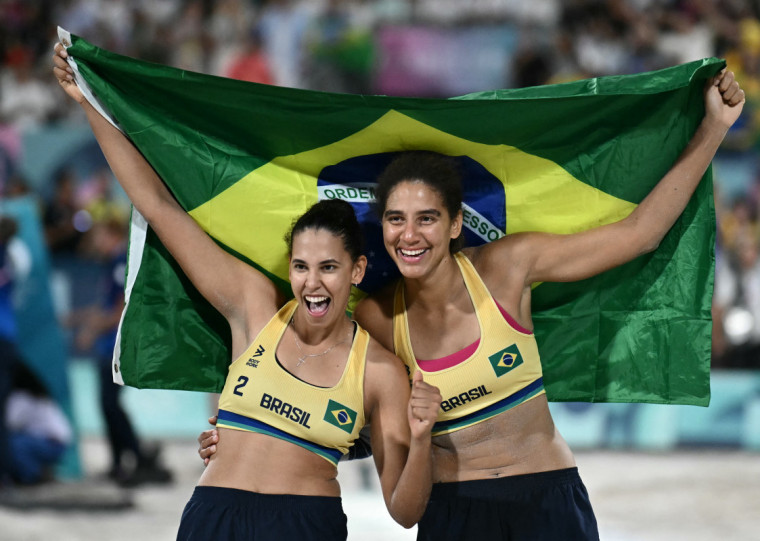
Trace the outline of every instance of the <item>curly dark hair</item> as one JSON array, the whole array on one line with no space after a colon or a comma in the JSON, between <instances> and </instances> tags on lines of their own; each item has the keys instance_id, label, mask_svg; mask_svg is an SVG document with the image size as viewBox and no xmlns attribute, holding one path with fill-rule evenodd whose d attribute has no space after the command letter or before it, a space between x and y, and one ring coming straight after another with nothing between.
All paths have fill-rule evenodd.
<instances>
[{"instance_id":1,"label":"curly dark hair","mask_svg":"<svg viewBox=\"0 0 760 541\"><path fill-rule=\"evenodd\" d=\"M439 194L452 220L462 209L462 173L454 158L433 151L404 151L394 158L378 177L375 195L378 213L381 219L386 209L389 195L398 184L404 181L422 182ZM464 236L461 232L457 239L451 239L449 249L452 254L460 250L464 245Z\"/></svg>"}]
</instances>

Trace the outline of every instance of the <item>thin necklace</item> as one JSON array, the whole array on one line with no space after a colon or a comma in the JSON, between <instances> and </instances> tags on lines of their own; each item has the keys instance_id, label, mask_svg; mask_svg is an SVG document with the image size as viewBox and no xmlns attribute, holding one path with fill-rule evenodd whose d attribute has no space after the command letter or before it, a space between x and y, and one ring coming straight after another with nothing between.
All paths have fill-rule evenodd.
<instances>
[{"instance_id":1,"label":"thin necklace","mask_svg":"<svg viewBox=\"0 0 760 541\"><path fill-rule=\"evenodd\" d=\"M299 359L295 367L300 367L309 358L315 357L319 357L325 355L339 345L346 342L351 336L350 331L346 338L337 342L320 353L312 354L308 354L304 352L298 340L294 322L292 318L290 321L292 327L294 331L293 335L294 337L294 341L300 353Z\"/></svg>"}]
</instances>

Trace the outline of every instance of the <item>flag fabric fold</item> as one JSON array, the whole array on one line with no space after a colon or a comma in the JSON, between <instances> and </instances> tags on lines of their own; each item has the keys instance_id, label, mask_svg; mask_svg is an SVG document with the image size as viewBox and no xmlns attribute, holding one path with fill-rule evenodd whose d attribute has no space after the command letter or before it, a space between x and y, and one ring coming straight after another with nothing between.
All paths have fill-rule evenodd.
<instances>
[{"instance_id":1,"label":"flag fabric fold","mask_svg":"<svg viewBox=\"0 0 760 541\"><path fill-rule=\"evenodd\" d=\"M222 248L260 269L288 294L286 233L294 219L320 198L343 198L353 204L365 234L369 264L367 279L354 291L353 303L399 276L383 248L380 226L373 207L374 179L398 152L413 149L431 150L454 156L464 173L464 215L466 243L475 246L514 232L530 230L570 233L618 220L630 213L675 161L702 120L704 83L724 66L724 61L712 58L644 74L608 77L540 87L482 92L449 99L432 99L336 94L263 85L198 74L116 55L60 30L76 70L78 84L89 89L88 98L126 134L148 160L183 207ZM555 401L641 402L708 405L715 224L711 172L707 172L686 210L655 252L583 282L534 285L533 313L548 398ZM227 322L200 296L139 214L133 211L127 297L114 358L115 380L133 387L220 391L231 359Z\"/></svg>"}]
</instances>

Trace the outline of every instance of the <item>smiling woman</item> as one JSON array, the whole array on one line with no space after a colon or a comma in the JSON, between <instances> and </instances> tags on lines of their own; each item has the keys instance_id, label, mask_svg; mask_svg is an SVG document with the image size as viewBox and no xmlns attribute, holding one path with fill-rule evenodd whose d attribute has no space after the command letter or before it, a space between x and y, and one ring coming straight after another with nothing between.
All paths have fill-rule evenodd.
<instances>
[{"instance_id":1,"label":"smiling woman","mask_svg":"<svg viewBox=\"0 0 760 541\"><path fill-rule=\"evenodd\" d=\"M362 280L367 261L361 253L358 223L350 204L340 201L318 202L296 221L288 238L290 250L289 276L295 298L287 302L278 288L264 274L221 249L178 204L155 171L129 140L92 107L75 84L65 49L57 43L54 73L65 92L83 107L98 142L121 186L200 293L228 320L232 339L232 361L219 403L217 452L208 464L182 516L177 539L264 539L343 540L347 535L337 476L337 462L353 445L366 421L371 423L371 437L377 444L373 453L386 506L395 521L408 528L416 523L424 511L431 484L430 433L441 400L439 392L416 375L410 391L402 362L345 315L351 286Z\"/></svg>"},{"instance_id":2,"label":"smiling woman","mask_svg":"<svg viewBox=\"0 0 760 541\"><path fill-rule=\"evenodd\" d=\"M595 222L582 231L563 234L527 230L506 235L483 245L461 247L462 227L465 218L457 160L430 151L403 151L381 174L375 191L385 247L402 278L359 302L353 316L384 346L402 358L414 383L421 376L441 390L443 397L432 434L433 488L418 530L418 540L453 541L492 539L587 541L599 538L595 515L571 450L553 423L544 387L543 368L533 330L532 293L534 283L581 281L655 250L686 207L726 133L741 113L745 96L731 72L723 70L704 87L704 117L682 154L636 208L612 221ZM213 456L213 432L200 435L201 457ZM552 196L568 198L565 191ZM576 321L568 317L567 329Z\"/></svg>"},{"instance_id":3,"label":"smiling woman","mask_svg":"<svg viewBox=\"0 0 760 541\"><path fill-rule=\"evenodd\" d=\"M325 314L334 297L337 301L337 306L347 306L351 285L360 283L363 278L367 263L366 257L362 255L362 237L360 228L352 207L343 200L326 200L320 205L315 205L295 222L292 231L285 237L290 258L289 277L294 295L303 297L304 305L313 316ZM344 259L337 259L331 256L341 251L333 248L331 243L342 243L345 254ZM329 232L331 236L322 236L319 232ZM348 291L343 285L348 283Z\"/></svg>"},{"instance_id":4,"label":"smiling woman","mask_svg":"<svg viewBox=\"0 0 760 541\"><path fill-rule=\"evenodd\" d=\"M401 153L379 177L376 192L385 247L403 278L360 302L354 315L382 345L394 351L405 363L409 374L425 373L425 380L439 387L444 398L432 434L434 484L429 503L418 529L418 541L497 539L586 541L599 538L596 519L571 450L554 425L548 405L531 312L532 285L538 282L571 282L589 278L655 250L688 203L729 127L736 121L744 102L744 94L730 72L722 71L704 88L705 116L694 136L675 164L631 214L621 220L567 235L534 232L512 233L484 245L461 248L463 214L460 173L450 157L424 150Z\"/></svg>"}]
</instances>

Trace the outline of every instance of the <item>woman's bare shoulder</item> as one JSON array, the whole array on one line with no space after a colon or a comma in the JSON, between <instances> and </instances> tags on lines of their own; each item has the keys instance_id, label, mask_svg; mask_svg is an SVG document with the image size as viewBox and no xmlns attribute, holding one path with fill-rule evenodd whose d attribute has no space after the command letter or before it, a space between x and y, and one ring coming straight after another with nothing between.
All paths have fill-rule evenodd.
<instances>
[{"instance_id":1,"label":"woman's bare shoulder","mask_svg":"<svg viewBox=\"0 0 760 541\"><path fill-rule=\"evenodd\" d=\"M408 392L408 376L404 363L394 354L387 349L378 341L371 337L368 345L365 380L368 391L388 393L404 395Z\"/></svg>"},{"instance_id":2,"label":"woman's bare shoulder","mask_svg":"<svg viewBox=\"0 0 760 541\"><path fill-rule=\"evenodd\" d=\"M396 283L388 285L367 297L358 303L353 313L353 318L364 328L369 332L372 337L379 341L381 345L387 349L392 349L392 327L394 294Z\"/></svg>"}]
</instances>

